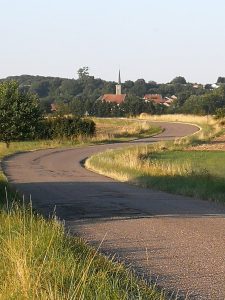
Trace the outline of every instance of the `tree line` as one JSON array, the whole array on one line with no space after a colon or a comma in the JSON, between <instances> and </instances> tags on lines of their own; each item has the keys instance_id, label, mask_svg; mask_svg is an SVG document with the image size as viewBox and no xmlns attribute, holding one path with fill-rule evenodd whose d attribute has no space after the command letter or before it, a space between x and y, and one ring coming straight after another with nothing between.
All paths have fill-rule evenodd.
<instances>
[{"instance_id":1,"label":"tree line","mask_svg":"<svg viewBox=\"0 0 225 300\"><path fill-rule=\"evenodd\" d=\"M2 80L16 80L21 90L32 94L36 94L40 101L41 110L46 114L51 113L51 104L53 103L57 106L58 114L71 113L78 116L88 115L99 116L123 116L136 115L145 112L153 114L174 113L193 113L201 115L214 114L216 110L224 106L224 93L225 77L219 77L217 83L221 86L217 89L213 91L210 84L204 86L199 84L197 88L191 83L186 82L185 78L181 76L174 78L171 82L164 84L160 84L153 81L146 82L143 78L135 81L127 80L122 85L122 92L127 95L125 102L119 106L113 103L107 103L97 100L102 94L114 94L116 82L103 80L90 75L87 67L83 67L78 70L78 79L70 79L54 77L32 76L26 75L10 77ZM142 97L146 94L160 94L164 97L170 97L175 94L177 98L169 108L162 105L144 101Z\"/></svg>"}]
</instances>

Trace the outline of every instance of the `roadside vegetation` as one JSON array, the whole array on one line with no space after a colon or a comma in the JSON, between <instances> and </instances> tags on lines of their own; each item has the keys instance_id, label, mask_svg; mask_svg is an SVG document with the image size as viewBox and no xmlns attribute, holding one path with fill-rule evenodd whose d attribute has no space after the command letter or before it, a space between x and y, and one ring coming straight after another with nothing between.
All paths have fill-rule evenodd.
<instances>
[{"instance_id":1,"label":"roadside vegetation","mask_svg":"<svg viewBox=\"0 0 225 300\"><path fill-rule=\"evenodd\" d=\"M3 300L16 299L20 300L29 299L47 300L92 299L100 300L111 299L148 299L153 300L164 299L163 293L158 292L155 287L136 277L134 273L122 264L116 263L111 259L105 257L89 246L80 238L72 237L66 233L63 224L54 218L47 220L41 216L33 213L31 206L25 205L19 205L8 200L0 211L0 250L1 254L0 265L0 298Z\"/></svg>"},{"instance_id":2,"label":"roadside vegetation","mask_svg":"<svg viewBox=\"0 0 225 300\"><path fill-rule=\"evenodd\" d=\"M218 201L225 201L225 187L224 183L225 175L225 153L217 151L216 152L208 151L191 151L193 145L209 142L213 137L219 135L223 130L220 124L211 117L179 116L172 115L167 119L163 116L157 118L149 116L141 116L147 119L157 121L182 121L188 123L197 123L202 129L194 135L176 140L172 142L162 142L152 145L136 146L120 149L108 151L94 155L86 161L86 167L97 172L121 181L128 182L145 187L166 191L173 193L197 197L203 199Z\"/></svg>"},{"instance_id":3,"label":"roadside vegetation","mask_svg":"<svg viewBox=\"0 0 225 300\"><path fill-rule=\"evenodd\" d=\"M161 132L162 130L156 123L154 126L147 120L141 120L129 118L92 118L96 125L96 135L93 139L93 141L112 142L116 142L134 140L134 139L150 137L150 136L155 135Z\"/></svg>"},{"instance_id":4,"label":"roadside vegetation","mask_svg":"<svg viewBox=\"0 0 225 300\"><path fill-rule=\"evenodd\" d=\"M184 113L202 115L213 114L225 105L225 77L219 77L216 86L209 84L206 85L187 82L185 78L180 76L176 77L167 83L158 83L154 81L145 81L142 77L134 81L128 80L122 83L122 93L127 95L125 101L119 105L112 102L98 101L99 97L105 94L114 94L116 82L96 78L90 74L88 67L81 67L74 76L76 79L71 79L26 75L10 77L4 79L0 79L2 82L13 79L18 81L22 89L38 95L41 105L42 110L48 114L52 114L51 105L57 108L57 112L61 111L64 114L72 114L81 116L85 115L103 117L119 117L136 116L143 112L154 114L166 114L170 113L175 114ZM155 94L174 99L169 107L152 101L144 101L144 95Z\"/></svg>"},{"instance_id":5,"label":"roadside vegetation","mask_svg":"<svg viewBox=\"0 0 225 300\"><path fill-rule=\"evenodd\" d=\"M154 300L164 299L163 294L157 290L155 286L137 277L131 270L120 263L113 262L113 260L98 253L98 249L94 249L87 245L82 239L73 237L66 233L62 222L54 216L47 220L33 211L31 204L24 203L8 184L4 174L0 171L0 299L4 300L15 299L21 300L28 299L46 300L93 299L99 300L112 299L150 299ZM147 122L120 120L115 129L110 135L100 127L112 126L112 120L99 121L97 132L95 134L95 123L91 120L69 117L62 117L50 119L43 119L39 113L36 98L27 94L20 93L17 84L13 82L8 85L4 83L0 89L0 120L2 120L0 131L0 159L17 152L68 146L79 146L83 144L98 143L107 138L109 142L113 137L123 140L123 138L135 138L142 134L146 135L160 132L159 128L153 127ZM25 117L27 113L36 120L29 128L29 119ZM7 135L3 129L9 130ZM27 106L27 101L33 105ZM98 131L102 132L100 137Z\"/></svg>"}]
</instances>

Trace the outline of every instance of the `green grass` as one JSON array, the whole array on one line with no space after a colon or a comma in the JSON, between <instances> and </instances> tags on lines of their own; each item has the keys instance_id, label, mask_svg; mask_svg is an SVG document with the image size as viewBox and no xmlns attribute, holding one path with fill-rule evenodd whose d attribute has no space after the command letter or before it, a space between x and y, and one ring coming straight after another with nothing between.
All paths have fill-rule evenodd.
<instances>
[{"instance_id":1,"label":"green grass","mask_svg":"<svg viewBox=\"0 0 225 300\"><path fill-rule=\"evenodd\" d=\"M148 164L150 169L153 166L158 169L158 175L153 172L149 172L149 175L140 179L141 184L150 187L174 193L197 197L202 199L225 202L225 152L189 151L165 151L161 153L150 153L146 156L142 158L144 163Z\"/></svg>"},{"instance_id":2,"label":"green grass","mask_svg":"<svg viewBox=\"0 0 225 300\"><path fill-rule=\"evenodd\" d=\"M53 218L50 220L45 220L42 216L34 214L31 208L27 206L21 207L14 203L11 207L0 210L0 251L1 255L0 264L0 299L5 300L14 299L18 300L31 299L45 300L90 299L102 300L109 299L164 299L163 295L156 291L154 287L150 288L143 280L138 280L134 273L126 268L121 264L116 263L109 259L99 254L81 239L72 237L66 234L63 225Z\"/></svg>"},{"instance_id":3,"label":"green grass","mask_svg":"<svg viewBox=\"0 0 225 300\"><path fill-rule=\"evenodd\" d=\"M156 287L139 278L128 268L100 254L98 250L91 247L83 240L66 234L64 227L55 217L48 220L35 213L29 205L24 205L8 184L4 174L0 171L0 201L1 205L0 216L0 299L5 300L35 299L40 300L50 299L58 300L83 299L87 300L124 299L148 299L153 300L165 298L162 292L157 291ZM102 141L98 136L93 139L80 139L72 141L47 141L13 142L8 149L4 144L0 144L0 158L22 151L70 146L79 146ZM156 133L161 129L148 126L145 131L142 127L136 135L143 134ZM121 127L126 121L122 120L113 134L121 134ZM121 141L130 131L125 130L120 137ZM113 121L102 121L106 126ZM129 121L130 129L135 124ZM109 142L112 136L107 136Z\"/></svg>"},{"instance_id":4,"label":"green grass","mask_svg":"<svg viewBox=\"0 0 225 300\"><path fill-rule=\"evenodd\" d=\"M157 145L129 147L125 149L113 150L98 154L93 156L86 161L86 166L95 171L121 181L125 181L145 187L166 191L177 194L187 195L209 200L225 202L225 152L199 151L195 151L175 150L179 148L171 143L162 143Z\"/></svg>"}]
</instances>

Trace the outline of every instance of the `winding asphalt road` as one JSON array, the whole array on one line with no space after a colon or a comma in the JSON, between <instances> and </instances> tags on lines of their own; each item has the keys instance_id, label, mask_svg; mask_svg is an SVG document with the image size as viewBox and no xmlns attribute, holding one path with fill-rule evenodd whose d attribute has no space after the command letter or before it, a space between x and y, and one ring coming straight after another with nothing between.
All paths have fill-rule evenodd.
<instances>
[{"instance_id":1,"label":"winding asphalt road","mask_svg":"<svg viewBox=\"0 0 225 300\"><path fill-rule=\"evenodd\" d=\"M92 146L83 148L63 149L50 149L18 154L7 158L2 162L2 166L10 182L21 192L28 196L31 194L34 207L47 216L53 212L55 205L57 215L65 221L66 225L72 233L80 235L94 245L98 245L104 238L101 251L111 254L116 254L118 258L130 264L140 273L157 280L158 284L167 290L180 290L181 295L190 292L190 299L225 299L225 206L200 200L137 187L115 181L111 179L91 172L83 168L80 162L94 153L102 151L106 149L122 147L126 145L142 143L151 143L162 140L172 139L193 133L197 130L195 126L171 123L158 123L166 130L158 136L130 143Z\"/></svg>"}]
</instances>

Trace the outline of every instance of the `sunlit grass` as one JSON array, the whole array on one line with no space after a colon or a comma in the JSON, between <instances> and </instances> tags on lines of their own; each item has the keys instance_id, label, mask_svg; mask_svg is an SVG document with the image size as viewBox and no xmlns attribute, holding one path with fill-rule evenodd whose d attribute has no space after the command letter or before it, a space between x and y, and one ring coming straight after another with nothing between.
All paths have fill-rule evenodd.
<instances>
[{"instance_id":1,"label":"sunlit grass","mask_svg":"<svg viewBox=\"0 0 225 300\"><path fill-rule=\"evenodd\" d=\"M93 156L86 161L86 167L99 173L124 182L128 182L146 187L185 195L198 197L204 199L219 201L225 201L225 152L177 151L174 145L167 143L162 143L156 146L145 146L133 147L117 150L110 150Z\"/></svg>"},{"instance_id":2,"label":"sunlit grass","mask_svg":"<svg viewBox=\"0 0 225 300\"><path fill-rule=\"evenodd\" d=\"M93 120L96 124L96 137L93 138L93 141L106 141L104 142L111 141L127 141L139 138L143 138L154 135L162 131L160 127L156 125L152 125L149 121L140 120L136 119L118 118L93 118Z\"/></svg>"},{"instance_id":3,"label":"sunlit grass","mask_svg":"<svg viewBox=\"0 0 225 300\"><path fill-rule=\"evenodd\" d=\"M54 218L46 221L41 215L34 215L31 207L27 206L22 207L14 203L5 205L5 208L0 210L0 251L1 255L0 262L0 299L5 300L14 299L18 300L31 299L43 300L48 299L56 300L79 299L103 299L101 300L110 299L164 299L163 295L157 292L155 288L148 285L142 280L138 280L135 275L121 264L115 263L111 260L97 253L97 251L87 245L82 239L72 237L65 233L63 225Z\"/></svg>"},{"instance_id":4,"label":"sunlit grass","mask_svg":"<svg viewBox=\"0 0 225 300\"><path fill-rule=\"evenodd\" d=\"M159 121L164 122L162 121L171 122L181 122L186 123L201 124L209 124L209 125L217 123L217 121L211 115L205 116L192 115L184 114L173 114L155 115L151 115L144 113L142 113L139 118L143 120L154 121Z\"/></svg>"}]
</instances>

